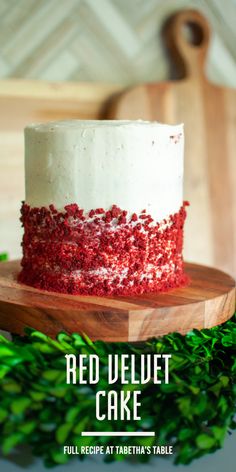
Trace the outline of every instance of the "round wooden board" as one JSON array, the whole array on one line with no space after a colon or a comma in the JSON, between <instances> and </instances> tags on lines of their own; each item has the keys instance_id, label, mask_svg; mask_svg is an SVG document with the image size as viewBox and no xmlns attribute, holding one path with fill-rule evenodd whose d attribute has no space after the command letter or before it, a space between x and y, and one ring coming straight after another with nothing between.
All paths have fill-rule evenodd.
<instances>
[{"instance_id":1,"label":"round wooden board","mask_svg":"<svg viewBox=\"0 0 236 472\"><path fill-rule=\"evenodd\" d=\"M69 295L43 291L17 283L17 275L20 269L20 261L0 262L0 328L14 333L23 334L25 326L29 326L55 337L59 331L85 333L93 340L100 340L116 342L139 341L177 331L183 334L194 328L198 329L209 328L222 323L229 319L233 315L235 308L235 281L228 275L218 270L194 264L186 263L186 271L192 279L189 287L172 290L166 293L148 294L130 297L97 297Z\"/></svg>"}]
</instances>

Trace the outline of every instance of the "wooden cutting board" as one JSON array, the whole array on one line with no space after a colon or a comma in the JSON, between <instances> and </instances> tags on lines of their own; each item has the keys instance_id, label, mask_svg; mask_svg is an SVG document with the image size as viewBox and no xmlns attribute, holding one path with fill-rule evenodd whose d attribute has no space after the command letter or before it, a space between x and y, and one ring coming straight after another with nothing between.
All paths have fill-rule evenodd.
<instances>
[{"instance_id":1,"label":"wooden cutting board","mask_svg":"<svg viewBox=\"0 0 236 472\"><path fill-rule=\"evenodd\" d=\"M39 330L51 336L56 336L59 331L86 333L93 340L99 340L115 342L140 341L177 331L184 334L193 329L209 328L222 323L231 317L235 309L235 282L231 277L221 271L194 264L186 264L185 268L191 280L189 286L164 293L152 293L126 297L104 297L80 296L50 292L39 290L17 282L17 275L20 270L20 261L10 261L0 263L0 329L4 329L13 333L23 334L25 327L29 326Z\"/></svg>"},{"instance_id":2,"label":"wooden cutting board","mask_svg":"<svg viewBox=\"0 0 236 472\"><path fill-rule=\"evenodd\" d=\"M179 12L169 19L164 30L164 38L177 72L184 78L178 80L144 84L131 88L117 96L110 105L107 112L107 118L120 119L134 119L155 120L171 124L184 122L186 143L185 151L185 199L189 200L191 204L188 213L185 236L185 259L217 267L228 272L235 277L236 273L236 90L217 85L209 82L205 74L205 65L210 38L210 30L206 19L197 11L190 10ZM191 38L186 37L186 30L192 34Z\"/></svg>"}]
</instances>

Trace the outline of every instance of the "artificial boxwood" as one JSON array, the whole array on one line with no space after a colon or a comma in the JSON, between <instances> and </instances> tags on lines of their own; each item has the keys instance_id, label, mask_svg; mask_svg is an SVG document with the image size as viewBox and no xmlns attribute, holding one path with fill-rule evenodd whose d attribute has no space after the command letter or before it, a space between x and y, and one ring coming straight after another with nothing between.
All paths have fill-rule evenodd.
<instances>
[{"instance_id":1,"label":"artificial boxwood","mask_svg":"<svg viewBox=\"0 0 236 472\"><path fill-rule=\"evenodd\" d=\"M3 261L7 261L8 260L8 256L7 253L0 253L0 262Z\"/></svg>"},{"instance_id":2,"label":"artificial boxwood","mask_svg":"<svg viewBox=\"0 0 236 472\"><path fill-rule=\"evenodd\" d=\"M110 444L123 445L173 445L175 453L173 459L175 463L187 464L204 454L213 452L223 445L225 437L236 425L234 418L236 411L236 315L232 319L219 327L199 331L195 330L184 336L176 333L138 345L119 343L92 342L88 339L77 334L70 335L59 333L56 341L33 329L27 329L24 337L14 336L12 342L0 336L0 442L3 454L8 454L12 449L20 444L27 444L31 446L33 454L42 457L46 467L68 462L73 456L63 454L63 444L79 445L89 444L106 445ZM97 390L107 390L112 389L107 383L107 354L165 353L172 354L170 366L170 383L159 385L147 384L138 386L142 391L141 421L135 422L101 422L95 420L95 394ZM96 352L100 357L102 367L99 385L67 385L65 381L65 353L88 354ZM84 430L99 430L156 431L156 438L130 438L82 438L80 433ZM114 455L105 457L105 461L130 459L130 456ZM150 455L141 455L134 458L142 463L150 460ZM115 389L132 388L131 386L117 384ZM76 456L83 460L84 456Z\"/></svg>"}]
</instances>

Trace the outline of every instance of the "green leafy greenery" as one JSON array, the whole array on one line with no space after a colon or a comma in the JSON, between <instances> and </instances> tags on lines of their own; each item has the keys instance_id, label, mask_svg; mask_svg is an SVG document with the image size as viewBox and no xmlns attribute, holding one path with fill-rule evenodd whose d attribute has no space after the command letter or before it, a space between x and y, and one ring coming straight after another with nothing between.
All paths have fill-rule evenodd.
<instances>
[{"instance_id":1,"label":"green leafy greenery","mask_svg":"<svg viewBox=\"0 0 236 472\"><path fill-rule=\"evenodd\" d=\"M0 253L0 263L1 261L5 261L9 258L8 257L7 253Z\"/></svg>"},{"instance_id":2,"label":"green leafy greenery","mask_svg":"<svg viewBox=\"0 0 236 472\"><path fill-rule=\"evenodd\" d=\"M200 331L193 330L185 336L176 333L138 345L125 343L114 343L92 342L88 339L77 334L68 335L60 332L55 340L33 329L27 329L24 337L15 336L11 342L0 336L0 441L3 453L7 454L17 445L26 443L31 445L33 454L43 457L46 466L52 466L69 461L74 456L62 454L64 444L77 446L86 445L174 445L174 462L188 464L192 460L221 447L228 432L235 428L234 416L236 411L236 316L221 326ZM107 381L107 354L135 354L135 355L161 353L172 354L170 365L170 383L158 385L151 383L136 386L116 384L116 390L137 388L142 390L141 421L97 421L95 415L95 391L111 389ZM70 353L79 354L98 354L100 358L100 382L96 385L67 385L65 375L65 355ZM156 437L90 438L80 436L83 430L101 431L135 431L140 430L156 432ZM129 458L119 454L104 458L108 461ZM150 460L150 455L145 454L135 457L141 462Z\"/></svg>"}]
</instances>

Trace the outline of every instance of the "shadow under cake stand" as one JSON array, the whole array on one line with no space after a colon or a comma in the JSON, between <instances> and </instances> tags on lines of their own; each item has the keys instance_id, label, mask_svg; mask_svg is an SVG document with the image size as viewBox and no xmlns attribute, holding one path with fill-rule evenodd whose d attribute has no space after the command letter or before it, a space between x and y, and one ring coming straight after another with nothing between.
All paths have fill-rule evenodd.
<instances>
[{"instance_id":1,"label":"shadow under cake stand","mask_svg":"<svg viewBox=\"0 0 236 472\"><path fill-rule=\"evenodd\" d=\"M17 282L17 275L20 270L20 261L11 261L0 263L0 329L23 335L25 326L31 327L41 331L50 336L56 336L59 331L85 333L93 340L99 340L115 342L129 342L142 341L176 331L185 334L192 329L209 328L222 323L229 319L233 314L235 309L235 282L233 278L221 271L212 268L190 263L185 264L186 271L192 280L187 288L179 288L165 293L147 294L127 297L110 297L82 296L61 294L39 290Z\"/></svg>"}]
</instances>

